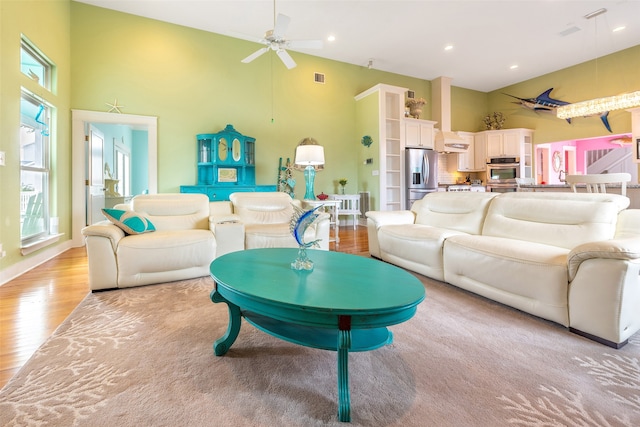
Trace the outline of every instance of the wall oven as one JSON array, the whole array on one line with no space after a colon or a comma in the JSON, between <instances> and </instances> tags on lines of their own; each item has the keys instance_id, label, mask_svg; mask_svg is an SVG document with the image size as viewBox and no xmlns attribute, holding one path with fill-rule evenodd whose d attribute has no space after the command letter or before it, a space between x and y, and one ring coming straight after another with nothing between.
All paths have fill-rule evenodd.
<instances>
[{"instance_id":1,"label":"wall oven","mask_svg":"<svg viewBox=\"0 0 640 427\"><path fill-rule=\"evenodd\" d=\"M520 159L516 156L511 157L492 157L487 159L487 191L496 192L506 192L517 191L517 184L516 179L520 177Z\"/></svg>"},{"instance_id":2,"label":"wall oven","mask_svg":"<svg viewBox=\"0 0 640 427\"><path fill-rule=\"evenodd\" d=\"M518 188L516 184L490 184L486 186L486 191L489 192L497 192L501 193L510 192L516 192Z\"/></svg>"}]
</instances>

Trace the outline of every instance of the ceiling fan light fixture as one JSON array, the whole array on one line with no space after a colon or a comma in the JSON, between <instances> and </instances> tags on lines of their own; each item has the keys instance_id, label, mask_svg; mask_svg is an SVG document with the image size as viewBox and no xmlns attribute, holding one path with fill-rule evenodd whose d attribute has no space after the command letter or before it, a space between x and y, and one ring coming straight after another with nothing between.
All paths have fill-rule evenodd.
<instances>
[{"instance_id":1,"label":"ceiling fan light fixture","mask_svg":"<svg viewBox=\"0 0 640 427\"><path fill-rule=\"evenodd\" d=\"M285 35L291 19L287 16L282 14L278 14L274 22L274 28L265 32L263 39L258 41L265 46L242 60L243 63L249 63L251 62L269 50L275 51L278 56L288 69L292 69L297 65L285 48L319 49L323 47L323 40L287 40ZM274 5L274 16L275 14L275 3Z\"/></svg>"}]
</instances>

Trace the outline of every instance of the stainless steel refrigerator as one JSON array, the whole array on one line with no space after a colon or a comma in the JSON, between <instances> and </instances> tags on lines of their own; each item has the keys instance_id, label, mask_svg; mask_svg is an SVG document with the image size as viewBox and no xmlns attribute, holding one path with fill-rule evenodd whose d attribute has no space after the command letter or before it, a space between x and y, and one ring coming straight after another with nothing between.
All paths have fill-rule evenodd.
<instances>
[{"instance_id":1,"label":"stainless steel refrigerator","mask_svg":"<svg viewBox=\"0 0 640 427\"><path fill-rule=\"evenodd\" d=\"M417 147L405 147L405 172L406 194L406 208L410 209L414 201L421 199L428 193L438 191L438 154L435 150Z\"/></svg>"}]
</instances>

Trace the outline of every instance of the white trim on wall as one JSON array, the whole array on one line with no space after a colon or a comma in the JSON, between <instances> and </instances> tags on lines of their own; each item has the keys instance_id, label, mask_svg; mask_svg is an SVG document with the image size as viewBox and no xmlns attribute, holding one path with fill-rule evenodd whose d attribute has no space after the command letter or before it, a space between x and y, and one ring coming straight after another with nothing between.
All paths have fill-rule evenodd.
<instances>
[{"instance_id":1,"label":"white trim on wall","mask_svg":"<svg viewBox=\"0 0 640 427\"><path fill-rule=\"evenodd\" d=\"M72 222L71 239L73 248L85 245L80 230L85 226L86 194L85 176L86 144L85 139L87 123L100 123L130 125L134 128L145 128L148 132L148 189L151 194L157 193L157 117L102 112L83 110L72 110Z\"/></svg>"}]
</instances>

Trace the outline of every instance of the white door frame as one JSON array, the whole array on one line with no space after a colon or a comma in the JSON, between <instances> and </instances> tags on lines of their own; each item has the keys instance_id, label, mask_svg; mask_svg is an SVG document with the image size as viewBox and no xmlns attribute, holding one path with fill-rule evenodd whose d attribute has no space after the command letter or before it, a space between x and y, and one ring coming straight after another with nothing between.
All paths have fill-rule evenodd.
<instances>
[{"instance_id":1,"label":"white door frame","mask_svg":"<svg viewBox=\"0 0 640 427\"><path fill-rule=\"evenodd\" d=\"M149 193L153 194L157 193L157 117L91 111L85 110L72 110L72 220L71 239L73 247L79 247L84 245L84 240L81 234L81 230L86 224L86 177L85 173L86 161L86 143L85 139L87 123L123 124L141 129L145 127L148 132L148 185Z\"/></svg>"}]
</instances>

